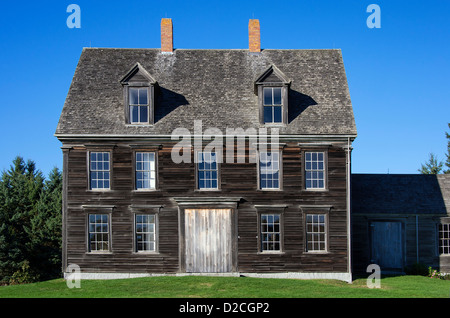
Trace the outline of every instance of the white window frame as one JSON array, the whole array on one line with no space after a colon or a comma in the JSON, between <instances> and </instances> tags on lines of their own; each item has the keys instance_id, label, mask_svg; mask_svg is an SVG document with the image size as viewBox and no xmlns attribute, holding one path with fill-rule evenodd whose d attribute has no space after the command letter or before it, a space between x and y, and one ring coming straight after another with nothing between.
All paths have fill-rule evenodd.
<instances>
[{"instance_id":1,"label":"white window frame","mask_svg":"<svg viewBox=\"0 0 450 318\"><path fill-rule=\"evenodd\" d=\"M156 170L157 172L157 152L141 151L136 151L134 156L135 162L135 190L140 191L156 190L157 175ZM146 179L149 183L149 187L138 187L139 181L138 176L139 172L145 174L146 172L149 176L148 178L144 178L142 182ZM144 155L149 155L149 161L147 162L143 160ZM148 164L148 169L145 169L145 164L149 163ZM138 169L139 164L137 163L141 163L141 169ZM138 160L138 155L141 155L141 160ZM151 160L151 156L153 156L153 160ZM153 187L152 184L152 179L153 181Z\"/></svg>"},{"instance_id":2,"label":"white window frame","mask_svg":"<svg viewBox=\"0 0 450 318\"><path fill-rule=\"evenodd\" d=\"M439 254L440 255L450 256L450 223L440 223L438 227Z\"/></svg>"},{"instance_id":3,"label":"white window frame","mask_svg":"<svg viewBox=\"0 0 450 318\"><path fill-rule=\"evenodd\" d=\"M323 190L327 189L327 153L324 151L304 151L304 186L306 190ZM324 174L322 178L316 177L308 178L308 173L310 173L317 176L320 173ZM317 159L313 160L313 154L317 155ZM322 160L318 159L320 153L322 156ZM323 182L323 186L319 186L321 180ZM317 182L317 186L313 186L313 182ZM309 161L307 158L310 154L311 158ZM308 181L310 181L312 185L308 186ZM322 164L322 168L319 168L320 164ZM318 165L314 168L314 164Z\"/></svg>"},{"instance_id":4,"label":"white window frame","mask_svg":"<svg viewBox=\"0 0 450 318\"><path fill-rule=\"evenodd\" d=\"M283 88L280 86L273 86L263 87L262 92L263 115L263 120L264 124L283 124L283 112L284 114L283 106L284 108L283 101ZM265 107L271 107L272 115L272 121L266 121L264 116L265 112ZM274 89L279 89L280 91L280 95L281 99L280 104L275 104L274 97ZM265 91L267 90L271 90L272 99L272 103L270 104L266 104L265 101ZM275 106L280 108L280 121L274 121Z\"/></svg>"},{"instance_id":5,"label":"white window frame","mask_svg":"<svg viewBox=\"0 0 450 318\"><path fill-rule=\"evenodd\" d=\"M88 151L89 171L89 190L99 191L110 190L111 188L111 152L107 151ZM96 183L97 181L97 186L93 188L92 172L97 174ZM108 180L108 187L98 187L98 180L102 180L103 184ZM108 161L104 161L103 158L104 154L108 154ZM102 155L102 161L97 160L98 153ZM92 159L92 154L96 154L96 159L94 162ZM104 169L104 163L108 162L108 169ZM98 173L102 173L103 178L98 178ZM104 173L108 173L108 178L104 178ZM102 164L102 168L98 169L98 165L100 163ZM95 162L95 167L94 165Z\"/></svg>"},{"instance_id":6,"label":"white window frame","mask_svg":"<svg viewBox=\"0 0 450 318\"><path fill-rule=\"evenodd\" d=\"M305 247L306 252L311 253L323 253L327 252L328 248L327 231L327 224L328 222L326 213L305 213L305 232L306 236ZM323 226L323 231L320 231L320 226ZM310 244L313 246L310 249ZM315 238L319 237L318 240ZM311 217L311 222L309 221Z\"/></svg>"},{"instance_id":7,"label":"white window frame","mask_svg":"<svg viewBox=\"0 0 450 318\"><path fill-rule=\"evenodd\" d=\"M219 165L218 161L219 153L217 152L203 152L199 151L196 153L197 159L196 167L197 189L200 190L218 190L219 188L220 177L219 176ZM204 157L204 154L214 154L216 167L215 169L201 169L200 166L200 154L202 157L202 161ZM209 180L211 183L211 187L201 187L200 184L200 173L204 171L205 179L203 180ZM216 171L216 179L212 178L212 172ZM216 187L212 187L212 181L216 180ZM210 172L210 178L206 178L206 172Z\"/></svg>"},{"instance_id":8,"label":"white window frame","mask_svg":"<svg viewBox=\"0 0 450 318\"><path fill-rule=\"evenodd\" d=\"M158 215L155 213L134 213L134 240L135 244L134 249L136 253L158 253ZM146 225L151 228L153 224L153 231L138 231L139 224ZM138 217L142 217L153 218L153 222L138 222ZM153 243L153 248L145 249L139 249L139 244L148 244L150 248ZM148 236L151 238L148 240L139 240L138 235Z\"/></svg>"},{"instance_id":9,"label":"white window frame","mask_svg":"<svg viewBox=\"0 0 450 318\"><path fill-rule=\"evenodd\" d=\"M128 105L129 119L129 123L133 125L140 125L149 124L150 120L150 92L149 87L145 86L132 86L128 87ZM139 97L140 91L144 89L147 93L147 103L145 104L140 104ZM138 103L136 104L132 104L131 101L131 94L132 90L138 90ZM147 116L146 121L144 121L140 120L140 108L143 107L147 107ZM133 113L132 111L133 107L138 107L138 121L133 121Z\"/></svg>"},{"instance_id":10,"label":"white window frame","mask_svg":"<svg viewBox=\"0 0 450 318\"><path fill-rule=\"evenodd\" d=\"M263 213L259 213L259 229L260 253L278 253L282 252L282 214L274 212L265 212ZM278 243L278 249L271 249L267 247L274 246ZM263 216L266 218L267 222L263 222ZM269 225L272 225L272 230L270 230ZM279 220L275 223L275 217ZM276 231L276 224L278 227L278 231ZM273 222L269 222L271 217ZM270 236L273 239L269 240ZM278 237L278 239L274 238Z\"/></svg>"},{"instance_id":11,"label":"white window frame","mask_svg":"<svg viewBox=\"0 0 450 318\"><path fill-rule=\"evenodd\" d=\"M277 151L273 152L269 151L259 151L258 154L258 188L262 190L280 190L281 188L282 173L281 162L281 158L282 154L281 151ZM265 187L262 186L262 175L263 175L262 171L261 160L262 156L266 155L270 154L271 160L270 159L271 167L271 168L265 170L272 172L272 177L273 175L274 171L278 170L278 179L272 178L272 185L276 179L278 182L278 186L277 187L271 186L273 187L267 187L267 182ZM277 159L276 163L277 163L278 168L274 167L272 159L273 158L273 154L276 154L278 158ZM269 175L271 174L267 174L265 175Z\"/></svg>"},{"instance_id":12,"label":"white window frame","mask_svg":"<svg viewBox=\"0 0 450 318\"><path fill-rule=\"evenodd\" d=\"M110 223L110 213L89 213L87 223L88 221L88 251L91 253L101 253L110 252L111 248ZM106 235L106 240L102 239L98 239L92 240L90 235L94 235L97 239L98 234L101 236ZM102 245L106 244L107 248L106 249L102 248L97 248L98 244ZM101 225L101 230L97 231L96 225ZM95 243L96 248L92 250L92 243ZM94 223L91 222L91 217L95 218L94 219ZM97 222L97 217L100 217L100 222ZM102 219L106 216L106 222ZM104 227L106 227L106 231L103 230Z\"/></svg>"}]
</instances>

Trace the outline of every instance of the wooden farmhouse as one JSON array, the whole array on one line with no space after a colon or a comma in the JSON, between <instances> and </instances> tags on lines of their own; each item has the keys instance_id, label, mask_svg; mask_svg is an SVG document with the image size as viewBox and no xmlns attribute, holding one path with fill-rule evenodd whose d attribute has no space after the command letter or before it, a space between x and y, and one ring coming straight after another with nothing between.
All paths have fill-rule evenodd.
<instances>
[{"instance_id":1,"label":"wooden farmhouse","mask_svg":"<svg viewBox=\"0 0 450 318\"><path fill-rule=\"evenodd\" d=\"M259 20L249 20L249 49L174 49L172 19L161 19L161 48L143 49L83 48L55 133L63 146L63 268L66 273L69 265L79 266L82 278L114 278L159 275L238 275L264 277L329 278L352 281L352 263L364 266L372 257L365 252L377 245L366 241L355 244L355 255L363 259L359 262L352 260L351 219L351 149L357 133L341 50L336 49L308 50L261 49ZM391 224L376 221L400 222L408 234L415 218L398 215L396 220L371 215L356 217L358 237L367 241L367 229L374 225L372 240ZM405 245L407 234L403 234L402 253L412 247ZM409 258L404 254L400 264L405 265ZM378 213L362 208L358 213Z\"/></svg>"}]
</instances>

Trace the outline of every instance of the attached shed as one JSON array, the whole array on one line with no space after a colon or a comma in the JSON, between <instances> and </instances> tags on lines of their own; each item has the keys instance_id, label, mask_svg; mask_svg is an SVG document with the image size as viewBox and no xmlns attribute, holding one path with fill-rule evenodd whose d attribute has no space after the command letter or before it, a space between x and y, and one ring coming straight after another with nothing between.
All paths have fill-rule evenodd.
<instances>
[{"instance_id":1,"label":"attached shed","mask_svg":"<svg viewBox=\"0 0 450 318\"><path fill-rule=\"evenodd\" d=\"M365 272L368 264L378 264L383 272L403 272L406 267L418 263L438 269L442 272L450 272L450 179L450 175L394 174L352 174L352 212L351 217L352 227L352 263L354 272Z\"/></svg>"}]
</instances>

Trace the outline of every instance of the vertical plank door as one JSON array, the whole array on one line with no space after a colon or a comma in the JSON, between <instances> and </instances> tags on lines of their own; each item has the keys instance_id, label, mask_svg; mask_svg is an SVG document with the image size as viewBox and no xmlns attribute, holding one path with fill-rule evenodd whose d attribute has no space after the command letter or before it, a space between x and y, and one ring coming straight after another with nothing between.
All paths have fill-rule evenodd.
<instances>
[{"instance_id":1,"label":"vertical plank door","mask_svg":"<svg viewBox=\"0 0 450 318\"><path fill-rule=\"evenodd\" d=\"M372 234L372 262L373 262L380 266L381 270L392 270L401 269L403 266L402 232L401 222L395 221L379 221L375 222L372 222L371 226Z\"/></svg>"},{"instance_id":2,"label":"vertical plank door","mask_svg":"<svg viewBox=\"0 0 450 318\"><path fill-rule=\"evenodd\" d=\"M232 267L231 246L232 246L231 237L231 209L185 209L185 248L186 272L207 273L230 272Z\"/></svg>"}]
</instances>

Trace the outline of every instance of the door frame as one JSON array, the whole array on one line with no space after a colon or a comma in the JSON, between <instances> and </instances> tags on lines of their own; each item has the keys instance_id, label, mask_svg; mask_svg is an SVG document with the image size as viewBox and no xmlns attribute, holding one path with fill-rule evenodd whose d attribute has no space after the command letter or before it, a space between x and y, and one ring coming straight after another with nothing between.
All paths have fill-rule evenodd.
<instances>
[{"instance_id":1,"label":"door frame","mask_svg":"<svg viewBox=\"0 0 450 318\"><path fill-rule=\"evenodd\" d=\"M238 261L237 257L238 253L238 208L238 204L241 198L233 197L234 198L208 197L187 197L183 198L173 198L178 204L178 225L179 247L179 273L186 273L186 257L185 234L185 209L230 209L231 235L231 272L238 272Z\"/></svg>"}]
</instances>

